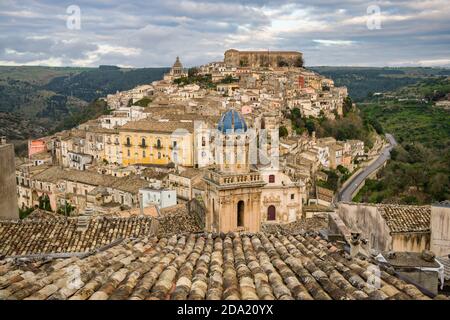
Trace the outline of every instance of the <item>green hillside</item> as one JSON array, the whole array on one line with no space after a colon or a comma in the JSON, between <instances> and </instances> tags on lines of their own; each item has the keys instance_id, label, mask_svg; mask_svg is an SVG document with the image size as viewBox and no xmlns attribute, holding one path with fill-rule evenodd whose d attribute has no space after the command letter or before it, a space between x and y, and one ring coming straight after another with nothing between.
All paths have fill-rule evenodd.
<instances>
[{"instance_id":1,"label":"green hillside","mask_svg":"<svg viewBox=\"0 0 450 320\"><path fill-rule=\"evenodd\" d=\"M353 100L358 101L363 101L369 96L374 93L379 92L393 91L405 86L417 83L425 79L432 77L436 77L450 75L450 69L438 68L418 68L413 67L397 68L389 67L381 68L359 67L334 67L318 66L309 68L325 76L332 78L337 86L346 86Z\"/></svg>"},{"instance_id":2,"label":"green hillside","mask_svg":"<svg viewBox=\"0 0 450 320\"><path fill-rule=\"evenodd\" d=\"M73 127L81 122L105 112L105 107L99 107L95 100L108 94L118 91L128 90L138 85L161 79L168 68L155 68L123 69L113 66L101 66L97 68L45 67L33 66L0 66L0 114L1 134L6 136L16 144L16 151L23 151L26 139L39 137L57 130ZM39 128L37 131L31 128Z\"/></svg>"},{"instance_id":3,"label":"green hillside","mask_svg":"<svg viewBox=\"0 0 450 320\"><path fill-rule=\"evenodd\" d=\"M368 181L355 200L367 202L397 202L409 204L422 204L450 199L450 112L434 105L435 101L447 96L450 92L450 78L440 78L424 80L416 84L388 93L381 97L368 99L366 103L359 104L365 119L378 121L386 132L392 133L400 144L392 151L392 159L378 175L378 180Z\"/></svg>"}]
</instances>

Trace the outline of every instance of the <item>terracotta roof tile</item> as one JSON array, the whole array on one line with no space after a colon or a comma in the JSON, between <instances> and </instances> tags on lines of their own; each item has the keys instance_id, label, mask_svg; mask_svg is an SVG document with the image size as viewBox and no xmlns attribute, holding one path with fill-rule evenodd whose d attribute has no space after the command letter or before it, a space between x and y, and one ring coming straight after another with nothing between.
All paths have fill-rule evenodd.
<instances>
[{"instance_id":1,"label":"terracotta roof tile","mask_svg":"<svg viewBox=\"0 0 450 320\"><path fill-rule=\"evenodd\" d=\"M379 205L378 207L382 215L391 231L392 232L430 232L431 206L421 206L399 205Z\"/></svg>"},{"instance_id":2,"label":"terracotta roof tile","mask_svg":"<svg viewBox=\"0 0 450 320\"><path fill-rule=\"evenodd\" d=\"M126 240L105 250L83 257L48 259L0 259L0 299L42 299L101 300L130 299L134 300L155 299L299 299L303 300L320 299L429 299L416 288L382 270L379 277L380 288L374 287L370 281L374 276L370 271L373 266L369 261L345 257L339 251L331 252L329 243L317 237L298 234L251 234L245 233L213 234L209 233L191 234L163 237L144 237Z\"/></svg>"}]
</instances>

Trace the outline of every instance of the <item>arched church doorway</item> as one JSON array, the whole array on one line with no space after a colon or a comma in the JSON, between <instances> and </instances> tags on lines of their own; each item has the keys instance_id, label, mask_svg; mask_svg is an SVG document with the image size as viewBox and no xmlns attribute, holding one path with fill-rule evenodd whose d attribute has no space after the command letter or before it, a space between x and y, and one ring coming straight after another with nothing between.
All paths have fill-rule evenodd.
<instances>
[{"instance_id":1,"label":"arched church doorway","mask_svg":"<svg viewBox=\"0 0 450 320\"><path fill-rule=\"evenodd\" d=\"M271 205L268 208L267 215L267 219L268 221L272 221L276 220L276 210L275 206Z\"/></svg>"},{"instance_id":2,"label":"arched church doorway","mask_svg":"<svg viewBox=\"0 0 450 320\"><path fill-rule=\"evenodd\" d=\"M244 200L243 202L242 200L238 202L237 207L237 226L239 227L243 227L244 225Z\"/></svg>"}]
</instances>

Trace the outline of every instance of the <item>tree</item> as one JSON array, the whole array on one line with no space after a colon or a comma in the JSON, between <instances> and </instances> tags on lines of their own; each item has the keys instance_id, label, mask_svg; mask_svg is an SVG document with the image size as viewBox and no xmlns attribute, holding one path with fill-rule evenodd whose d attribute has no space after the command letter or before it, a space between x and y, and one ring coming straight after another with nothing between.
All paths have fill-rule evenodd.
<instances>
[{"instance_id":1,"label":"tree","mask_svg":"<svg viewBox=\"0 0 450 320\"><path fill-rule=\"evenodd\" d=\"M46 194L40 197L39 198L39 203L38 207L46 211L51 211L50 199L49 198Z\"/></svg>"},{"instance_id":2,"label":"tree","mask_svg":"<svg viewBox=\"0 0 450 320\"><path fill-rule=\"evenodd\" d=\"M59 207L57 213L63 215L68 216L72 215L71 214L75 209L75 207L70 204L70 203L66 201L64 205Z\"/></svg>"},{"instance_id":3,"label":"tree","mask_svg":"<svg viewBox=\"0 0 450 320\"><path fill-rule=\"evenodd\" d=\"M145 97L135 102L133 105L144 107L147 107L149 103L153 102L151 101L153 100L147 97Z\"/></svg>"},{"instance_id":4,"label":"tree","mask_svg":"<svg viewBox=\"0 0 450 320\"><path fill-rule=\"evenodd\" d=\"M288 131L286 127L284 126L280 126L279 129L279 135L280 137L284 137L288 136Z\"/></svg>"},{"instance_id":5,"label":"tree","mask_svg":"<svg viewBox=\"0 0 450 320\"><path fill-rule=\"evenodd\" d=\"M189 68L188 71L188 77L196 76L198 74L199 70L197 67L191 67L193 68Z\"/></svg>"},{"instance_id":6,"label":"tree","mask_svg":"<svg viewBox=\"0 0 450 320\"><path fill-rule=\"evenodd\" d=\"M348 114L348 113L352 111L353 107L353 102L350 96L347 96L343 101L343 112L344 116Z\"/></svg>"},{"instance_id":7,"label":"tree","mask_svg":"<svg viewBox=\"0 0 450 320\"><path fill-rule=\"evenodd\" d=\"M303 67L304 63L304 60L302 56L300 56L295 60L294 65L296 67Z\"/></svg>"},{"instance_id":8,"label":"tree","mask_svg":"<svg viewBox=\"0 0 450 320\"><path fill-rule=\"evenodd\" d=\"M224 84L228 84L232 83L236 81L233 77L234 76L229 75L228 74L225 78L220 81L220 83Z\"/></svg>"}]
</instances>

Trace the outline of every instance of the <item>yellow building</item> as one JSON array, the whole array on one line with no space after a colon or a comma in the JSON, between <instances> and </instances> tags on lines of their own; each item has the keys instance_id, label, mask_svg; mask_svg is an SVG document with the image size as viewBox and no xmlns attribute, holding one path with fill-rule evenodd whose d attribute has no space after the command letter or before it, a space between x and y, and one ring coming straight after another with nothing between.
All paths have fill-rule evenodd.
<instances>
[{"instance_id":1,"label":"yellow building","mask_svg":"<svg viewBox=\"0 0 450 320\"><path fill-rule=\"evenodd\" d=\"M111 129L104 132L104 142L105 146L103 159L109 163L122 164L122 146L120 142L120 137L118 129Z\"/></svg>"},{"instance_id":2,"label":"yellow building","mask_svg":"<svg viewBox=\"0 0 450 320\"><path fill-rule=\"evenodd\" d=\"M148 119L144 119L136 122L130 122L120 128L119 131L120 143L122 151L122 165L143 164L149 164L166 165L172 162L182 166L193 166L194 152L194 123L182 121L160 121Z\"/></svg>"}]
</instances>

